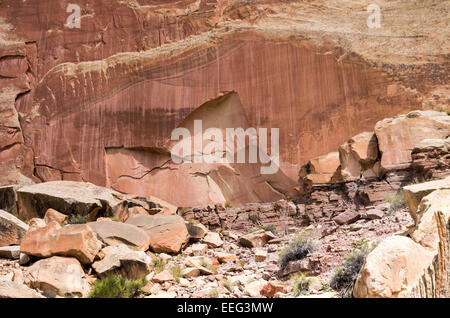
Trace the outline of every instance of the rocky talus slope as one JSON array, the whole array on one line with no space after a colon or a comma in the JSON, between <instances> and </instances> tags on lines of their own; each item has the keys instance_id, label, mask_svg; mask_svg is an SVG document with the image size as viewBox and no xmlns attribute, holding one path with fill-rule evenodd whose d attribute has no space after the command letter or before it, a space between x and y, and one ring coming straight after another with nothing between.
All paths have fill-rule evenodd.
<instances>
[{"instance_id":1,"label":"rocky talus slope","mask_svg":"<svg viewBox=\"0 0 450 318\"><path fill-rule=\"evenodd\" d=\"M297 174L300 166L312 158L334 151L345 141L372 126L381 119L416 109L448 110L448 1L380 0L382 28L369 29L367 7L373 1L323 0L302 1L250 0L193 0L171 1L137 0L85 0L77 2L81 10L80 28L69 28L67 22L69 0L29 1L1 0L0 6L0 185L64 180L89 182L140 196L155 196L177 206L196 206L229 202L236 206L257 202L271 202L296 196ZM280 129L280 171L274 175L260 176L258 164L175 165L170 161L171 131L177 127L190 128L194 119L202 119L206 128L247 127ZM342 168L352 175L354 171L351 166ZM376 174L371 167L365 174Z\"/></svg>"},{"instance_id":2,"label":"rocky talus slope","mask_svg":"<svg viewBox=\"0 0 450 318\"><path fill-rule=\"evenodd\" d=\"M359 134L339 147L338 168L319 177L340 178L318 183L308 183L320 169L314 170L305 176L303 167L300 173L304 196L293 201L281 200L270 203L255 203L237 207L219 204L202 207L176 207L159 199L125 194L89 183L72 181L53 181L22 186L16 185L0 187L0 297L85 297L97 290L96 283L113 273L131 280L145 279L134 297L315 297L448 297L449 286L450 178L449 116L445 113L415 111L377 122L374 133ZM395 129L399 137L408 134L407 143L398 142L396 147L383 145L382 129ZM417 128L411 134L411 123L422 128L435 139L421 138L423 131ZM363 173L379 165L378 176ZM386 153L393 162L382 159Z\"/></svg>"}]
</instances>

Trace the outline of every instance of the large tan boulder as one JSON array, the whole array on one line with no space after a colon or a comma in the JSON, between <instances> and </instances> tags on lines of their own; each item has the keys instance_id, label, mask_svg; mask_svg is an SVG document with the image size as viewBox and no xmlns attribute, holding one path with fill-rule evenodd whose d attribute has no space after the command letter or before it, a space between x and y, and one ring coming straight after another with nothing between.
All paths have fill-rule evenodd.
<instances>
[{"instance_id":1,"label":"large tan boulder","mask_svg":"<svg viewBox=\"0 0 450 318\"><path fill-rule=\"evenodd\" d=\"M450 217L450 189L446 190L436 190L424 197L419 204L416 215L416 225L413 232L410 234L412 239L423 246L437 252L439 248L439 244L440 240L437 220L435 215L439 213L442 215L444 223L447 224Z\"/></svg>"},{"instance_id":2,"label":"large tan boulder","mask_svg":"<svg viewBox=\"0 0 450 318\"><path fill-rule=\"evenodd\" d=\"M238 243L242 246L252 248L257 247L261 247L265 245L270 240L275 238L275 234L274 236L272 232L262 230L258 230L253 232L240 237L239 236Z\"/></svg>"},{"instance_id":3,"label":"large tan boulder","mask_svg":"<svg viewBox=\"0 0 450 318\"><path fill-rule=\"evenodd\" d=\"M314 158L310 160L305 164L301 168L299 174L300 180L306 183L310 182L313 184L337 182L341 181L341 177L339 168L340 166L339 152L332 152L325 155Z\"/></svg>"},{"instance_id":4,"label":"large tan boulder","mask_svg":"<svg viewBox=\"0 0 450 318\"><path fill-rule=\"evenodd\" d=\"M44 291L50 291L63 296L85 296L89 293L90 287L88 283L84 278L85 274L82 267L77 259L57 256L54 256L50 258L38 261L28 268L25 275L27 280L30 282L30 286Z\"/></svg>"},{"instance_id":5,"label":"large tan boulder","mask_svg":"<svg viewBox=\"0 0 450 318\"><path fill-rule=\"evenodd\" d=\"M49 222L55 221L61 225L65 224L68 218L68 216L59 212L55 210L50 208L51 209L48 209L44 216L44 220L46 224L51 223Z\"/></svg>"},{"instance_id":6,"label":"large tan boulder","mask_svg":"<svg viewBox=\"0 0 450 318\"><path fill-rule=\"evenodd\" d=\"M189 240L189 234L184 219L177 215L132 215L126 222L126 224L130 224L138 227L144 230L148 235L150 242L150 246L153 251L159 253L178 253L181 249Z\"/></svg>"},{"instance_id":7,"label":"large tan boulder","mask_svg":"<svg viewBox=\"0 0 450 318\"><path fill-rule=\"evenodd\" d=\"M432 277L427 275L435 255L433 252L428 250L407 237L401 236L392 236L384 239L368 256L357 278L353 291L353 295L358 298L385 298L410 297L417 294L417 289L423 288L423 279L428 280L428 287L430 290L424 290L421 295L424 296L433 296L435 291L431 290L432 283Z\"/></svg>"},{"instance_id":8,"label":"large tan boulder","mask_svg":"<svg viewBox=\"0 0 450 318\"><path fill-rule=\"evenodd\" d=\"M411 152L416 145L424 139L439 139L446 138L450 133L450 116L443 112L431 111L414 111L404 115L400 115L393 118L389 118L378 122L375 127L375 131L378 141L379 150L382 152L381 163L382 168L387 169L394 169L406 166L411 163Z\"/></svg>"},{"instance_id":9,"label":"large tan boulder","mask_svg":"<svg viewBox=\"0 0 450 318\"><path fill-rule=\"evenodd\" d=\"M69 225L62 227L56 222L52 221L45 227L31 229L23 238L21 242L21 252L30 255L41 257L48 257L56 255L75 257L83 264L88 264L92 263L95 257L101 248L102 244L97 238L96 234L91 228L84 224L76 225Z\"/></svg>"},{"instance_id":10,"label":"large tan boulder","mask_svg":"<svg viewBox=\"0 0 450 318\"><path fill-rule=\"evenodd\" d=\"M423 198L432 192L436 190L443 189L450 189L450 177L439 180L431 181L423 183L410 185L403 188L403 193L411 215L413 219L417 222L417 210L420 203Z\"/></svg>"},{"instance_id":11,"label":"large tan boulder","mask_svg":"<svg viewBox=\"0 0 450 318\"><path fill-rule=\"evenodd\" d=\"M151 258L142 251L135 251L130 249L124 245L120 245L116 246L108 246L101 250L104 255L102 260L93 263L92 267L100 277L112 272L121 274L124 277L135 280L147 275L150 271L149 266L151 262Z\"/></svg>"},{"instance_id":12,"label":"large tan boulder","mask_svg":"<svg viewBox=\"0 0 450 318\"><path fill-rule=\"evenodd\" d=\"M49 208L54 209L66 215L76 214L83 215L94 214L101 211L106 215L113 215L115 210L120 203L123 195L116 191L85 182L65 181L52 181L23 187L17 190L17 197L20 215L28 219L34 217L43 217Z\"/></svg>"},{"instance_id":13,"label":"large tan boulder","mask_svg":"<svg viewBox=\"0 0 450 318\"><path fill-rule=\"evenodd\" d=\"M375 177L379 176L380 172L378 166L374 166L378 158L378 147L376 135L372 132L363 132L351 138L338 148L341 167L341 172L342 178L346 181L358 179L364 176L368 176L372 175Z\"/></svg>"},{"instance_id":14,"label":"large tan boulder","mask_svg":"<svg viewBox=\"0 0 450 318\"><path fill-rule=\"evenodd\" d=\"M23 284L11 281L1 281L0 279L0 298L44 298L44 296L43 296L36 291Z\"/></svg>"},{"instance_id":15,"label":"large tan boulder","mask_svg":"<svg viewBox=\"0 0 450 318\"><path fill-rule=\"evenodd\" d=\"M5 211L0 210L0 247L5 246L14 245L18 245L25 234L28 230L29 226L11 214Z\"/></svg>"},{"instance_id":16,"label":"large tan boulder","mask_svg":"<svg viewBox=\"0 0 450 318\"><path fill-rule=\"evenodd\" d=\"M146 232L142 229L135 226L131 224L127 224L119 222L111 221L98 221L86 223L94 232L98 234L102 241L109 245L118 245L123 244L133 250L146 251L149 247L149 238Z\"/></svg>"}]
</instances>

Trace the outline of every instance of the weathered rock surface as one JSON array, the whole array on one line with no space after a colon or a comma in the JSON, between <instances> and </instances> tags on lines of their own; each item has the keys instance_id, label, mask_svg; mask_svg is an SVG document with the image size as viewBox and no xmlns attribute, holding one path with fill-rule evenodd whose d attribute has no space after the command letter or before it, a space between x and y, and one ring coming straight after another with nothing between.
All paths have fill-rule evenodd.
<instances>
[{"instance_id":1,"label":"weathered rock surface","mask_svg":"<svg viewBox=\"0 0 450 318\"><path fill-rule=\"evenodd\" d=\"M450 133L450 117L445 112L429 111L414 111L404 115L400 115L393 118L385 119L379 122L375 126L375 131L378 141L379 150L382 154L381 161L381 166L385 169L393 169L408 165L412 162L411 152L416 144L425 139L439 139L446 138Z\"/></svg>"},{"instance_id":2,"label":"weathered rock surface","mask_svg":"<svg viewBox=\"0 0 450 318\"><path fill-rule=\"evenodd\" d=\"M126 278L135 280L140 279L150 273L149 266L152 259L142 251L134 251L123 245L119 245L117 246L109 246L102 249L104 256L102 260L95 262L92 266L99 276L103 276L113 272L120 274Z\"/></svg>"},{"instance_id":3,"label":"weathered rock surface","mask_svg":"<svg viewBox=\"0 0 450 318\"><path fill-rule=\"evenodd\" d=\"M414 296L414 290L420 283L424 275L426 275L434 257L434 253L429 251L407 237L393 236L385 239L368 255L365 263L359 274L354 287L353 293L355 297L362 298L368 297L373 298L377 298L410 297ZM432 297L435 295L431 285L427 285L428 290L421 297Z\"/></svg>"},{"instance_id":4,"label":"weathered rock surface","mask_svg":"<svg viewBox=\"0 0 450 318\"><path fill-rule=\"evenodd\" d=\"M102 241L109 245L118 245L123 244L133 250L146 251L149 247L149 238L145 231L138 227L133 225L119 222L111 221L98 221L86 223L94 232L98 234Z\"/></svg>"},{"instance_id":5,"label":"weathered rock surface","mask_svg":"<svg viewBox=\"0 0 450 318\"><path fill-rule=\"evenodd\" d=\"M450 189L450 176L445 179L439 180L405 186L403 189L403 193L410 212L413 219L417 221L418 216L417 215L417 210L420 203L423 198L432 192L439 189Z\"/></svg>"},{"instance_id":6,"label":"weathered rock surface","mask_svg":"<svg viewBox=\"0 0 450 318\"><path fill-rule=\"evenodd\" d=\"M208 231L208 230L203 224L199 223L186 222L187 229L191 239L198 240L203 239Z\"/></svg>"},{"instance_id":7,"label":"weathered rock surface","mask_svg":"<svg viewBox=\"0 0 450 318\"><path fill-rule=\"evenodd\" d=\"M188 242L189 236L184 219L182 217L175 215L134 215L127 220L126 224L130 224L142 229L146 232L149 238L150 246L154 252L163 253L178 253L183 246Z\"/></svg>"},{"instance_id":8,"label":"weathered rock surface","mask_svg":"<svg viewBox=\"0 0 450 318\"><path fill-rule=\"evenodd\" d=\"M299 180L304 192L306 192L310 188L312 184L331 183L343 181L339 167L340 167L340 157L338 152L331 152L331 153L318 157L309 160L306 164L302 166L299 172Z\"/></svg>"},{"instance_id":9,"label":"weathered rock surface","mask_svg":"<svg viewBox=\"0 0 450 318\"><path fill-rule=\"evenodd\" d=\"M1 281L0 279L0 298L45 298L41 294L23 284L18 283L10 281Z\"/></svg>"},{"instance_id":10,"label":"weathered rock surface","mask_svg":"<svg viewBox=\"0 0 450 318\"><path fill-rule=\"evenodd\" d=\"M48 224L53 221L55 221L61 225L64 225L68 218L68 216L59 212L55 210L50 208L51 209L48 209L44 216L44 220L46 224Z\"/></svg>"},{"instance_id":11,"label":"weathered rock surface","mask_svg":"<svg viewBox=\"0 0 450 318\"><path fill-rule=\"evenodd\" d=\"M164 164L168 158L164 145L172 130L201 105L224 91L236 91L242 101L242 106L251 127L280 127L280 165L282 172L295 181L299 165L312 158L334 150L347 139L384 117L421 106L422 99L430 100L445 84L445 61L447 33L435 30L446 30L445 18L440 18L445 2L421 9L403 2L381 1L380 5L393 14L384 16L383 28L367 33L366 17L358 3L328 1L320 2L320 11L315 2L295 2L275 1L260 3L245 1L220 2L216 1L150 2L144 5L129 1L101 1L85 4L80 29L66 27L68 0L52 5L45 3L24 4L13 0L7 0L0 13L6 27L2 32L1 91L2 109L0 143L2 166L0 172L2 184L33 178L37 180L84 180L124 190L152 193L178 205L208 204L218 200L207 195L209 190L239 204L247 200L274 201L279 198L262 177L253 183L254 173L244 167L239 176L225 167L201 170L212 171L209 179L196 174L197 166L186 170ZM256 196L240 197L241 189L228 193L225 181L245 187L256 186L261 192ZM407 21L419 13L426 17L414 26ZM190 189L201 190L201 199L194 198ZM111 13L113 9L121 18L120 23ZM183 187L183 191L171 191L178 184ZM425 36L410 41L419 32ZM218 120L232 116L227 111Z\"/></svg>"},{"instance_id":12,"label":"weathered rock surface","mask_svg":"<svg viewBox=\"0 0 450 318\"><path fill-rule=\"evenodd\" d=\"M57 256L54 256L50 258L38 261L27 269L27 278L30 282L31 288L37 288L43 291L49 291L59 295L86 296L90 289L89 285L84 278L85 274L80 264L77 259Z\"/></svg>"},{"instance_id":13,"label":"weathered rock surface","mask_svg":"<svg viewBox=\"0 0 450 318\"><path fill-rule=\"evenodd\" d=\"M341 173L343 180L347 181L361 178L363 176L379 177L381 173L374 165L378 158L378 145L376 135L372 132L363 132L351 138L345 143L339 147L339 159L341 167Z\"/></svg>"},{"instance_id":14,"label":"weathered rock surface","mask_svg":"<svg viewBox=\"0 0 450 318\"><path fill-rule=\"evenodd\" d=\"M240 237L238 243L239 241L239 244L245 247L249 247L251 248L264 246L269 241L276 237L270 232L262 230L259 230Z\"/></svg>"},{"instance_id":15,"label":"weathered rock surface","mask_svg":"<svg viewBox=\"0 0 450 318\"><path fill-rule=\"evenodd\" d=\"M81 263L86 264L92 263L95 257L101 248L102 244L98 239L94 231L86 225L69 225L62 227L56 222L52 220L46 227L38 228L33 228L27 232L21 242L20 248L21 252L30 255L41 257L49 257L55 255L68 256L77 258Z\"/></svg>"},{"instance_id":16,"label":"weathered rock surface","mask_svg":"<svg viewBox=\"0 0 450 318\"><path fill-rule=\"evenodd\" d=\"M203 238L202 242L206 244L210 247L215 248L219 247L223 245L223 241L222 240L219 233L213 232L208 232L204 238Z\"/></svg>"},{"instance_id":17,"label":"weathered rock surface","mask_svg":"<svg viewBox=\"0 0 450 318\"><path fill-rule=\"evenodd\" d=\"M22 238L28 230L29 226L11 214L5 211L0 210L0 246L16 245L20 244Z\"/></svg>"},{"instance_id":18,"label":"weathered rock surface","mask_svg":"<svg viewBox=\"0 0 450 318\"><path fill-rule=\"evenodd\" d=\"M19 259L20 253L20 246L6 246L4 247L0 247L0 258L15 259Z\"/></svg>"}]
</instances>

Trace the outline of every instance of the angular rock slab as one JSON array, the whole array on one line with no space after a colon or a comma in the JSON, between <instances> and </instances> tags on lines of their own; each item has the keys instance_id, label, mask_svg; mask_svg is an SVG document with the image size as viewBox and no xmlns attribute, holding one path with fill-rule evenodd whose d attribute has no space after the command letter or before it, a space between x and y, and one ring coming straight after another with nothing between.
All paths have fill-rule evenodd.
<instances>
[{"instance_id":1,"label":"angular rock slab","mask_svg":"<svg viewBox=\"0 0 450 318\"><path fill-rule=\"evenodd\" d=\"M99 221L93 222L86 223L92 230L98 234L102 241L109 245L118 245L123 244L133 250L142 251L148 250L149 246L149 238L146 232L140 228L131 224L127 224L119 222L109 221Z\"/></svg>"},{"instance_id":2,"label":"angular rock slab","mask_svg":"<svg viewBox=\"0 0 450 318\"><path fill-rule=\"evenodd\" d=\"M261 247L265 245L270 240L275 238L275 237L271 232L262 230L258 230L258 231L253 232L243 236L239 238L238 243L243 246L251 248L256 247Z\"/></svg>"},{"instance_id":3,"label":"angular rock slab","mask_svg":"<svg viewBox=\"0 0 450 318\"><path fill-rule=\"evenodd\" d=\"M89 293L90 287L86 280L84 278L85 274L78 260L74 258L69 258L57 256L54 256L50 258L38 261L28 268L26 272L26 277L29 279L31 287L39 289L43 291L50 291L59 295L81 296L85 296Z\"/></svg>"},{"instance_id":4,"label":"angular rock slab","mask_svg":"<svg viewBox=\"0 0 450 318\"><path fill-rule=\"evenodd\" d=\"M82 264L89 264L93 262L95 257L101 248L102 244L97 238L96 234L91 228L84 224L76 225L69 225L61 227L57 222L53 221L45 227L39 228L34 228L27 233L22 240L21 245L21 252L30 255L41 257L47 257L59 255L77 258Z\"/></svg>"},{"instance_id":5,"label":"angular rock slab","mask_svg":"<svg viewBox=\"0 0 450 318\"><path fill-rule=\"evenodd\" d=\"M143 277L150 273L149 266L151 259L144 251L134 251L123 245L116 246L110 246L106 247L101 251L105 254L103 259L94 263L92 267L100 277L112 272L119 273L126 278L135 280Z\"/></svg>"},{"instance_id":6,"label":"angular rock slab","mask_svg":"<svg viewBox=\"0 0 450 318\"><path fill-rule=\"evenodd\" d=\"M76 214L81 215L87 215L93 212L101 212L106 215L112 215L114 210L121 201L123 195L113 190L97 186L93 184L85 182L63 181L52 181L41 183L23 187L17 190L17 197L19 209L19 214L28 219L34 217L43 217L49 208L54 209L66 215Z\"/></svg>"},{"instance_id":7,"label":"angular rock slab","mask_svg":"<svg viewBox=\"0 0 450 318\"><path fill-rule=\"evenodd\" d=\"M0 281L0 298L46 298L40 294L36 291L23 284L15 283L17 282L7 281Z\"/></svg>"},{"instance_id":8,"label":"angular rock slab","mask_svg":"<svg viewBox=\"0 0 450 318\"><path fill-rule=\"evenodd\" d=\"M6 211L0 210L0 246L18 245L23 237L29 229L29 226L11 214Z\"/></svg>"},{"instance_id":9,"label":"angular rock slab","mask_svg":"<svg viewBox=\"0 0 450 318\"><path fill-rule=\"evenodd\" d=\"M178 253L181 249L189 240L189 234L184 220L182 217L175 215L133 215L126 222L126 224L130 224L138 227L144 230L150 238L150 246L153 251L159 253Z\"/></svg>"},{"instance_id":10,"label":"angular rock slab","mask_svg":"<svg viewBox=\"0 0 450 318\"><path fill-rule=\"evenodd\" d=\"M20 255L20 246L6 246L4 247L0 247L0 258L15 259L19 259Z\"/></svg>"},{"instance_id":11,"label":"angular rock slab","mask_svg":"<svg viewBox=\"0 0 450 318\"><path fill-rule=\"evenodd\" d=\"M361 298L386 298L409 297L413 296L416 290L424 279L430 279L427 274L432 263L435 253L426 249L409 238L401 236L392 236L386 238L368 255L364 264L357 278L353 291L354 297ZM428 280L428 286L433 286L432 282ZM428 291L425 293L432 295L434 291Z\"/></svg>"},{"instance_id":12,"label":"angular rock slab","mask_svg":"<svg viewBox=\"0 0 450 318\"><path fill-rule=\"evenodd\" d=\"M450 177L439 180L431 181L423 183L410 185L403 188L403 193L410 212L412 218L417 222L418 217L417 212L418 207L423 197L427 196L427 195L436 190L441 189L450 189Z\"/></svg>"}]
</instances>

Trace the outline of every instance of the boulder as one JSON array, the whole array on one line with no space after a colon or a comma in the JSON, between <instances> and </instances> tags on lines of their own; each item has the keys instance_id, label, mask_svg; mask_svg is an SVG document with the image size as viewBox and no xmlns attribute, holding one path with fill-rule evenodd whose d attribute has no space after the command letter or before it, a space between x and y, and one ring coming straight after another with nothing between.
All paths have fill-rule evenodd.
<instances>
[{"instance_id":1,"label":"boulder","mask_svg":"<svg viewBox=\"0 0 450 318\"><path fill-rule=\"evenodd\" d=\"M30 229L33 228L39 228L46 227L47 225L47 223L43 220L45 219L37 218L32 218L28 223L30 227Z\"/></svg>"},{"instance_id":2,"label":"boulder","mask_svg":"<svg viewBox=\"0 0 450 318\"><path fill-rule=\"evenodd\" d=\"M244 285L244 290L245 294L251 297L261 297L261 292L267 283L267 281L260 279L261 280L256 280L251 282Z\"/></svg>"},{"instance_id":3,"label":"boulder","mask_svg":"<svg viewBox=\"0 0 450 318\"><path fill-rule=\"evenodd\" d=\"M0 247L0 258L15 259L19 259L20 255L20 246L6 246L4 247Z\"/></svg>"},{"instance_id":4,"label":"boulder","mask_svg":"<svg viewBox=\"0 0 450 318\"><path fill-rule=\"evenodd\" d=\"M271 232L262 230L257 230L257 231L250 233L239 238L238 243L243 246L251 248L264 246L270 240L275 238L275 237Z\"/></svg>"},{"instance_id":5,"label":"boulder","mask_svg":"<svg viewBox=\"0 0 450 318\"><path fill-rule=\"evenodd\" d=\"M267 297L270 298L274 297L276 293L280 292L281 293L285 293L286 291L286 287L282 284L271 282L267 282L262 288L260 291L261 296Z\"/></svg>"},{"instance_id":6,"label":"boulder","mask_svg":"<svg viewBox=\"0 0 450 318\"><path fill-rule=\"evenodd\" d=\"M366 215L368 219L372 220L376 219L380 219L383 218L384 214L384 212L382 210L378 209L370 209L366 211Z\"/></svg>"},{"instance_id":7,"label":"boulder","mask_svg":"<svg viewBox=\"0 0 450 318\"><path fill-rule=\"evenodd\" d=\"M9 185L7 186L0 186L0 209L1 209L14 215L17 215L16 191L16 189L20 187L17 185Z\"/></svg>"},{"instance_id":8,"label":"boulder","mask_svg":"<svg viewBox=\"0 0 450 318\"><path fill-rule=\"evenodd\" d=\"M118 273L127 278L135 280L147 275L150 273L149 266L151 262L151 258L142 251L135 251L130 249L124 245L119 245L115 246L108 246L102 249L103 259L92 264L92 267L100 277L113 272Z\"/></svg>"},{"instance_id":9,"label":"boulder","mask_svg":"<svg viewBox=\"0 0 450 318\"><path fill-rule=\"evenodd\" d=\"M313 184L329 183L333 183L342 181L342 177L340 171L340 161L338 152L332 152L325 155L311 159L305 164L301 168L299 172L299 182L303 187L303 191L305 191Z\"/></svg>"},{"instance_id":10,"label":"boulder","mask_svg":"<svg viewBox=\"0 0 450 318\"><path fill-rule=\"evenodd\" d=\"M40 294L36 291L23 284L18 283L11 281L0 281L0 298L46 298Z\"/></svg>"},{"instance_id":11,"label":"boulder","mask_svg":"<svg viewBox=\"0 0 450 318\"><path fill-rule=\"evenodd\" d=\"M184 269L182 275L183 277L188 278L198 277L200 274L200 270L198 268L192 267L188 267Z\"/></svg>"},{"instance_id":12,"label":"boulder","mask_svg":"<svg viewBox=\"0 0 450 318\"><path fill-rule=\"evenodd\" d=\"M385 238L368 256L357 278L353 291L353 295L358 298L385 298L410 297L415 294L415 289L417 289L425 278L435 255L433 252L429 251L409 238L402 236L393 236ZM431 287L433 282L429 281L425 286Z\"/></svg>"},{"instance_id":13,"label":"boulder","mask_svg":"<svg viewBox=\"0 0 450 318\"><path fill-rule=\"evenodd\" d=\"M437 214L441 214L443 223L448 224L450 217L450 189L446 190L436 190L422 198L416 212L416 225L410 236L415 242L420 244L425 247L434 251L437 253L439 250L440 244L440 237L439 233L446 230L437 228L442 225L438 222Z\"/></svg>"},{"instance_id":14,"label":"boulder","mask_svg":"<svg viewBox=\"0 0 450 318\"><path fill-rule=\"evenodd\" d=\"M123 244L133 250L144 251L148 250L149 246L149 238L147 234L144 230L133 225L119 222L109 221L97 221L87 223L88 226L100 237L102 241L109 245L118 245Z\"/></svg>"},{"instance_id":15,"label":"boulder","mask_svg":"<svg viewBox=\"0 0 450 318\"><path fill-rule=\"evenodd\" d=\"M234 254L221 252L216 252L215 251L214 256L220 263L235 262L237 258L238 257Z\"/></svg>"},{"instance_id":16,"label":"boulder","mask_svg":"<svg viewBox=\"0 0 450 318\"><path fill-rule=\"evenodd\" d=\"M185 266L189 268L189 267L199 269L200 273L206 275L210 275L214 274L214 272L206 266L212 265L213 263L211 259L207 257L199 256L197 257L188 257L185 261Z\"/></svg>"},{"instance_id":17,"label":"boulder","mask_svg":"<svg viewBox=\"0 0 450 318\"><path fill-rule=\"evenodd\" d=\"M22 253L39 257L48 257L56 255L74 257L84 264L88 264L92 263L95 257L101 248L102 244L97 238L96 234L86 224L73 225L69 225L62 227L56 222L52 220L46 227L40 228L32 228L22 239L20 248Z\"/></svg>"},{"instance_id":18,"label":"boulder","mask_svg":"<svg viewBox=\"0 0 450 318\"><path fill-rule=\"evenodd\" d=\"M446 178L439 180L431 181L423 183L410 185L403 188L403 193L410 212L412 218L417 222L417 210L422 198L426 196L432 192L439 189L450 189L450 176Z\"/></svg>"},{"instance_id":19,"label":"boulder","mask_svg":"<svg viewBox=\"0 0 450 318\"><path fill-rule=\"evenodd\" d=\"M181 249L189 240L189 235L183 218L177 215L133 215L126 222L126 224L130 224L138 227L144 230L149 237L151 249L155 252L160 253L178 253Z\"/></svg>"},{"instance_id":20,"label":"boulder","mask_svg":"<svg viewBox=\"0 0 450 318\"><path fill-rule=\"evenodd\" d=\"M223 242L221 238L219 233L213 232L208 232L204 238L203 237L203 242L212 248L217 248L223 245Z\"/></svg>"},{"instance_id":21,"label":"boulder","mask_svg":"<svg viewBox=\"0 0 450 318\"><path fill-rule=\"evenodd\" d=\"M361 216L360 215L358 212L351 210L347 210L349 211L346 211L333 218L334 221L339 225L350 224L359 220Z\"/></svg>"},{"instance_id":22,"label":"boulder","mask_svg":"<svg viewBox=\"0 0 450 318\"><path fill-rule=\"evenodd\" d=\"M256 249L255 252L255 262L264 262L266 259L268 254L267 251L260 249Z\"/></svg>"},{"instance_id":23,"label":"boulder","mask_svg":"<svg viewBox=\"0 0 450 318\"><path fill-rule=\"evenodd\" d=\"M191 244L190 248L193 255L197 256L206 254L206 253L208 250L208 245L206 244L201 243L197 243L192 245Z\"/></svg>"},{"instance_id":24,"label":"boulder","mask_svg":"<svg viewBox=\"0 0 450 318\"><path fill-rule=\"evenodd\" d=\"M191 239L195 240L199 240L205 237L206 233L208 232L208 230L203 224L199 223L195 223L191 221L192 222L186 222L187 229Z\"/></svg>"},{"instance_id":25,"label":"boulder","mask_svg":"<svg viewBox=\"0 0 450 318\"><path fill-rule=\"evenodd\" d=\"M442 139L450 135L450 116L443 112L431 111L414 111L404 115L400 115L393 118L389 118L378 122L375 126L375 131L378 141L379 150L382 154L381 161L381 165L383 169L395 169L405 167L411 163L411 152L416 144L425 139Z\"/></svg>"},{"instance_id":26,"label":"boulder","mask_svg":"<svg viewBox=\"0 0 450 318\"><path fill-rule=\"evenodd\" d=\"M152 279L153 282L158 283L162 283L175 280L171 273L167 270L163 270L163 271L155 275Z\"/></svg>"},{"instance_id":27,"label":"boulder","mask_svg":"<svg viewBox=\"0 0 450 318\"><path fill-rule=\"evenodd\" d=\"M5 211L0 210L0 246L16 245L20 244L22 238L28 230L29 226L11 214Z\"/></svg>"},{"instance_id":28,"label":"boulder","mask_svg":"<svg viewBox=\"0 0 450 318\"><path fill-rule=\"evenodd\" d=\"M366 170L372 169L378 158L378 147L376 135L372 132L363 132L351 138L345 143L339 147L339 155L341 167L341 173L343 180L348 181L359 179L364 174Z\"/></svg>"},{"instance_id":29,"label":"boulder","mask_svg":"<svg viewBox=\"0 0 450 318\"><path fill-rule=\"evenodd\" d=\"M54 257L38 261L28 268L26 272L26 276L30 283L31 287L44 291L49 291L61 296L85 296L89 293L90 287L86 280L84 278L85 274L78 260L74 258L69 258L57 256L52 256Z\"/></svg>"},{"instance_id":30,"label":"boulder","mask_svg":"<svg viewBox=\"0 0 450 318\"><path fill-rule=\"evenodd\" d=\"M43 217L49 208L54 209L66 215L76 214L79 215L95 215L99 214L106 215L114 215L114 211L120 203L123 195L113 190L97 186L93 184L85 182L65 181L51 181L22 187L17 190L17 197L19 209L19 214L23 217L29 219L35 217Z\"/></svg>"},{"instance_id":31,"label":"boulder","mask_svg":"<svg viewBox=\"0 0 450 318\"><path fill-rule=\"evenodd\" d=\"M120 213L116 211L116 218L121 222L126 222L126 221L130 216L135 215L140 215L138 214L146 215L150 215L149 213L144 207L140 206L134 206L130 207L126 207L122 209L120 209Z\"/></svg>"},{"instance_id":32,"label":"boulder","mask_svg":"<svg viewBox=\"0 0 450 318\"><path fill-rule=\"evenodd\" d=\"M67 220L68 216L59 212L55 210L50 208L50 210L49 208L45 214L44 219L44 220L46 224L50 223L51 221L55 221L61 225L65 224L65 223Z\"/></svg>"}]
</instances>

